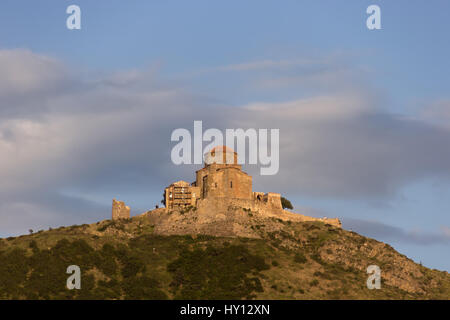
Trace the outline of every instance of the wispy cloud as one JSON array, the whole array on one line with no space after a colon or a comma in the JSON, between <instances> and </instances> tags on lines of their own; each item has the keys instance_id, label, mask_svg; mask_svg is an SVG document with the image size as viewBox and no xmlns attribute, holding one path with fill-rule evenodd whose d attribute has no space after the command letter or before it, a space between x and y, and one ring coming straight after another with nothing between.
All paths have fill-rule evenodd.
<instances>
[{"instance_id":1,"label":"wispy cloud","mask_svg":"<svg viewBox=\"0 0 450 320\"><path fill-rule=\"evenodd\" d=\"M419 112L419 117L423 120L442 127L445 128L450 129L450 99L440 99L429 104Z\"/></svg>"},{"instance_id":2,"label":"wispy cloud","mask_svg":"<svg viewBox=\"0 0 450 320\"><path fill-rule=\"evenodd\" d=\"M303 59L295 59L275 60L271 60L267 59L267 60L252 61L250 62L234 64L207 69L203 70L212 72L217 71L251 71L262 70L286 68L290 68L298 66L309 66L317 64L322 64L325 62L323 60Z\"/></svg>"}]
</instances>

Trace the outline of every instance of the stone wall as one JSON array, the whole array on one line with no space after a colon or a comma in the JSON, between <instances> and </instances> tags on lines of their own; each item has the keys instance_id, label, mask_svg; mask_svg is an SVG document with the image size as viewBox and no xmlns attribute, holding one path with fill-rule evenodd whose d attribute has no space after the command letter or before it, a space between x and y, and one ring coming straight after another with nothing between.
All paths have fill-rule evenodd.
<instances>
[{"instance_id":1,"label":"stone wall","mask_svg":"<svg viewBox=\"0 0 450 320\"><path fill-rule=\"evenodd\" d=\"M267 204L269 206L276 209L282 209L281 196L281 195L277 193L272 193L270 192L265 195L264 195L263 199Z\"/></svg>"},{"instance_id":2,"label":"stone wall","mask_svg":"<svg viewBox=\"0 0 450 320\"><path fill-rule=\"evenodd\" d=\"M112 204L112 218L113 220L122 219L129 219L130 217L130 207L126 206L124 202L122 201L118 201L115 199L113 199Z\"/></svg>"},{"instance_id":3,"label":"stone wall","mask_svg":"<svg viewBox=\"0 0 450 320\"><path fill-rule=\"evenodd\" d=\"M201 198L222 197L248 199L252 199L252 177L242 171L240 165L227 165L213 164L205 167L197 172L196 185L200 188Z\"/></svg>"},{"instance_id":4,"label":"stone wall","mask_svg":"<svg viewBox=\"0 0 450 320\"><path fill-rule=\"evenodd\" d=\"M281 204L281 199L279 206L271 202L250 199L232 199L223 197L221 198L213 198L199 199L197 202L197 213L200 217L202 214L214 212L217 215L221 215L230 210L242 209L251 210L252 214L256 216L268 218L272 217L287 221L295 221L299 222L312 221L319 221L338 227L342 227L340 220L336 218L332 219L324 217L325 218L317 218L311 217L298 213L291 212L287 210L282 209ZM272 196L265 195L270 199L275 200L279 194L272 194Z\"/></svg>"}]
</instances>

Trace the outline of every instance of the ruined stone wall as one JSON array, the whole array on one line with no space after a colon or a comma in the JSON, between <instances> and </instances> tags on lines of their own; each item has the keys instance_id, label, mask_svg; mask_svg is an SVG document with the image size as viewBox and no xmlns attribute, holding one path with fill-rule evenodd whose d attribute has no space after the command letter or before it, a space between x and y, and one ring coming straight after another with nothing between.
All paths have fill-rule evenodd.
<instances>
[{"instance_id":1,"label":"ruined stone wall","mask_svg":"<svg viewBox=\"0 0 450 320\"><path fill-rule=\"evenodd\" d=\"M267 201L267 205L273 208L280 209L282 209L281 196L281 195L277 193L272 193L270 192L265 195L264 195L263 199L266 203Z\"/></svg>"},{"instance_id":2,"label":"ruined stone wall","mask_svg":"<svg viewBox=\"0 0 450 320\"><path fill-rule=\"evenodd\" d=\"M201 192L199 187L192 186L191 189L192 195L191 204L192 206L196 206L196 203L197 201L200 197Z\"/></svg>"},{"instance_id":3,"label":"ruined stone wall","mask_svg":"<svg viewBox=\"0 0 450 320\"><path fill-rule=\"evenodd\" d=\"M284 210L280 208L273 207L266 202L249 199L229 198L225 197L219 197L215 198L210 198L202 199L197 202L197 206L200 212L204 211L202 209L214 211L218 212L232 208L248 209L257 214L266 215L270 216L275 215L282 214Z\"/></svg>"},{"instance_id":4,"label":"ruined stone wall","mask_svg":"<svg viewBox=\"0 0 450 320\"><path fill-rule=\"evenodd\" d=\"M124 202L122 201L118 201L115 199L113 199L112 204L112 218L113 220L122 219L129 219L130 217L130 207L126 206Z\"/></svg>"},{"instance_id":5,"label":"ruined stone wall","mask_svg":"<svg viewBox=\"0 0 450 320\"><path fill-rule=\"evenodd\" d=\"M222 197L224 198L211 198L201 199L197 201L197 212L199 216L205 213L209 213L213 212L219 216L230 210L242 210L242 214L244 214L244 209L250 209L253 215L270 218L271 217L287 221L296 221L300 222L309 221L320 221L337 227L341 227L341 223L339 219L335 218L333 219L325 218L317 218L306 216L301 214L288 211L281 208L281 205L275 207L264 201L249 199L232 199Z\"/></svg>"}]
</instances>

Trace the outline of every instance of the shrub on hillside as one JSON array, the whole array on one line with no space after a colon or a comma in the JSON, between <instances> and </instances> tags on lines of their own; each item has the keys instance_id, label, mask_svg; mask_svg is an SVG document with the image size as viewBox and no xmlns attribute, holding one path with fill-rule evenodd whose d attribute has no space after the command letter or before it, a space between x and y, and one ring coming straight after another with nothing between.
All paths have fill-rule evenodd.
<instances>
[{"instance_id":1,"label":"shrub on hillside","mask_svg":"<svg viewBox=\"0 0 450 320\"><path fill-rule=\"evenodd\" d=\"M173 280L171 284L177 299L232 299L253 298L252 292L262 292L262 286L258 275L259 271L265 270L269 268L262 257L250 253L247 248L241 245L230 245L230 246L218 248L209 246L205 249L199 249L199 248L181 253L180 257L169 264L167 270L173 274ZM251 277L248 275L253 273Z\"/></svg>"},{"instance_id":2,"label":"shrub on hillside","mask_svg":"<svg viewBox=\"0 0 450 320\"><path fill-rule=\"evenodd\" d=\"M307 261L307 260L304 254L300 252L297 252L294 257L294 261L297 263L306 263Z\"/></svg>"}]
</instances>

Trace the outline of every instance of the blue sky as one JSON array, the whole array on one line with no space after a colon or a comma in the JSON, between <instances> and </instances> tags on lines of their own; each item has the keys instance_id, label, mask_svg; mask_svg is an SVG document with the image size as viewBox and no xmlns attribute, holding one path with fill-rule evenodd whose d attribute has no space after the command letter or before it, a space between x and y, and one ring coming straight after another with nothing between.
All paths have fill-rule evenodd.
<instances>
[{"instance_id":1,"label":"blue sky","mask_svg":"<svg viewBox=\"0 0 450 320\"><path fill-rule=\"evenodd\" d=\"M0 236L23 233L30 229L97 221L108 217L111 198L123 198L137 214L159 202L163 187L176 179L192 180L195 167L179 168L170 163L170 131L179 127L192 128L193 120L204 120L207 127L234 126L243 123L253 128L280 122L280 139L288 144L295 137L303 142L280 151L281 174L272 178L254 176L254 189L283 193L294 202L297 212L342 218L345 227L389 243L401 252L429 267L450 270L450 154L450 89L450 44L448 40L450 3L446 1L264 1L15 1L0 3L0 107L0 151L14 162L1 165L3 204L0 208ZM82 12L82 30L67 30L65 9L72 4L80 5ZM382 30L368 30L365 25L367 5L380 5ZM267 107L274 111L251 116L247 106ZM279 110L301 111L298 119L282 119ZM318 120L308 118L308 109L330 112ZM166 113L177 115L171 120Z\"/></svg>"}]
</instances>

